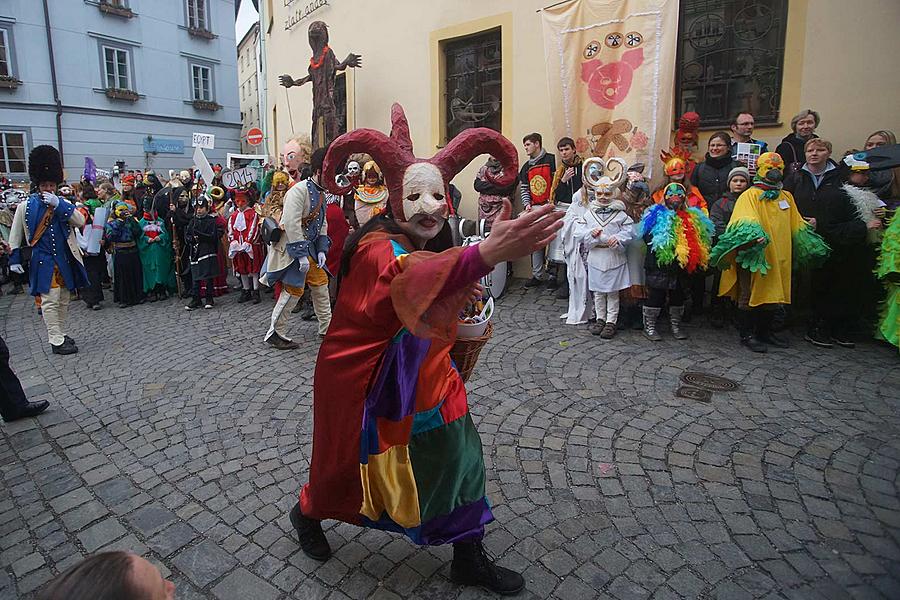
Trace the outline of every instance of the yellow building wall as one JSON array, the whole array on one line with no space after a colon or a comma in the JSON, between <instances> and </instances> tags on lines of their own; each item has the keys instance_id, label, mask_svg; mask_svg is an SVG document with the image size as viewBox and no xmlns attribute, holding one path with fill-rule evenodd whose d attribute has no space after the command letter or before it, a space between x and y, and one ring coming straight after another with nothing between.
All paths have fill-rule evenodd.
<instances>
[{"instance_id":1,"label":"yellow building wall","mask_svg":"<svg viewBox=\"0 0 900 600\"><path fill-rule=\"evenodd\" d=\"M282 29L289 10L305 3L299 0L286 9L280 0L273 3L274 19L269 45L267 82L269 101L267 116L271 128L273 106L277 106L276 137L280 145L288 138L291 129L286 96L288 92L294 131L309 133L312 107L312 92L309 86L287 89L278 86L278 75L287 73L296 78L305 75L311 53L307 39L307 27L312 20L323 20L328 24L330 45L340 61L351 51L363 55L362 69L348 69L348 87L352 101L348 103L348 123L352 127L369 127L388 132L390 108L395 101L403 105L409 121L415 154L428 158L436 153L441 139L441 85L439 44L441 40L501 26L503 76L502 133L521 148L521 137L532 131L543 133L547 147L555 146L548 111L549 95L546 83L543 41L540 16L536 11L547 3L543 0L460 0L449 2L410 0L370 0L364 3L348 0L334 0L288 32ZM477 159L453 181L463 194L461 214L469 219L477 216L476 199L472 183L484 159ZM281 149L273 144L268 150L277 156Z\"/></svg>"},{"instance_id":2,"label":"yellow building wall","mask_svg":"<svg viewBox=\"0 0 900 600\"><path fill-rule=\"evenodd\" d=\"M757 127L753 136L768 142L772 151L790 131L790 119L802 109L812 109L820 113L821 121L817 134L833 143L835 157L839 158L845 150L862 147L866 137L875 130L888 129L900 134L900 112L897 107L900 96L900 78L897 67L893 64L900 55L900 37L895 33L900 20L900 0L789 0L780 117L781 125L777 127ZM703 131L701 135L700 148L705 151L706 141L714 131Z\"/></svg>"},{"instance_id":3,"label":"yellow building wall","mask_svg":"<svg viewBox=\"0 0 900 600\"><path fill-rule=\"evenodd\" d=\"M546 149L556 152L551 126L540 10L551 0L333 0L288 32L283 29L288 14L309 2L298 0L286 8L282 0L263 4L272 11L272 25L267 43L268 125L276 135L270 137L269 153L278 156L281 144L294 132L309 133L312 104L311 86L287 89L278 86L278 75L287 73L297 78L306 74L311 51L307 39L307 27L312 20L324 20L329 26L330 44L340 61L351 51L364 55L362 69L348 69L348 126L388 130L391 103L400 102L406 111L417 156L433 156L441 139L443 98L440 41L500 26L503 70L502 133L521 149L521 137L534 130L544 135ZM862 144L867 134L882 127L900 132L900 115L896 108L900 92L900 78L893 63L900 54L900 38L895 31L900 19L900 0L789 0L780 127L757 128L755 136L768 142L772 150L789 130L790 118L802 108L814 108L823 116L819 134L834 142L836 153ZM470 219L477 215L473 178L483 159L477 159L453 181L464 195L460 213ZM703 131L700 146L704 149L711 131ZM267 31L268 19L264 18L261 29Z\"/></svg>"}]
</instances>

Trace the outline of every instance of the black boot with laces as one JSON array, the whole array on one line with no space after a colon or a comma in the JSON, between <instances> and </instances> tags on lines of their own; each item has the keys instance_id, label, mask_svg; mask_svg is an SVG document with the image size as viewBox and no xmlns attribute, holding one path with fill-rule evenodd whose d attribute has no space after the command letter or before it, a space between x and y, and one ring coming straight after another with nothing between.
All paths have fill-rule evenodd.
<instances>
[{"instance_id":1,"label":"black boot with laces","mask_svg":"<svg viewBox=\"0 0 900 600\"><path fill-rule=\"evenodd\" d=\"M460 585L479 586L490 591L503 595L515 595L524 589L525 585L524 578L518 573L495 564L485 551L481 540L467 542L460 542L453 545L454 553L450 571L451 580Z\"/></svg>"},{"instance_id":2,"label":"black boot with laces","mask_svg":"<svg viewBox=\"0 0 900 600\"><path fill-rule=\"evenodd\" d=\"M318 561L324 561L331 557L331 549L323 531L321 525L321 521L306 517L302 514L299 502L292 508L290 515L290 520L299 537L299 542L302 550L308 557Z\"/></svg>"}]
</instances>

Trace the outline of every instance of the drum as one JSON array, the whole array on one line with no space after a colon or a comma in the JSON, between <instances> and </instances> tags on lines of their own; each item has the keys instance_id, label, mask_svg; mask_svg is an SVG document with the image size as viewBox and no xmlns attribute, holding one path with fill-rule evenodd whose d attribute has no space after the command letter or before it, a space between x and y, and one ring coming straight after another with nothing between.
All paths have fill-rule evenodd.
<instances>
[{"instance_id":1,"label":"drum","mask_svg":"<svg viewBox=\"0 0 900 600\"><path fill-rule=\"evenodd\" d=\"M490 296L499 299L505 291L508 279L510 267L509 263L505 261L497 264L492 271L481 280L482 285L490 292Z\"/></svg>"},{"instance_id":2,"label":"drum","mask_svg":"<svg viewBox=\"0 0 900 600\"><path fill-rule=\"evenodd\" d=\"M563 239L561 235L557 235L555 239L547 246L547 261L551 263L556 263L565 264L565 259ZM565 213L567 210L569 205L557 205L555 208L555 212L560 212Z\"/></svg>"},{"instance_id":3,"label":"drum","mask_svg":"<svg viewBox=\"0 0 900 600\"><path fill-rule=\"evenodd\" d=\"M505 291L511 269L509 262L503 262L496 265L490 273L481 279L481 283L486 289L490 296L499 299ZM465 232L468 221L466 219L460 218L457 224L457 230L463 246L479 243L488 237L489 233L487 229L485 220L476 221L474 234L467 236Z\"/></svg>"}]
</instances>

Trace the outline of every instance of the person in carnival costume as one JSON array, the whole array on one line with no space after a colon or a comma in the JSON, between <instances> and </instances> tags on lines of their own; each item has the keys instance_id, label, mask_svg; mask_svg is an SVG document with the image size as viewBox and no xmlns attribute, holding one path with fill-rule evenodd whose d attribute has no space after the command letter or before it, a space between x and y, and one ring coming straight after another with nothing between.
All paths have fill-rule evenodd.
<instances>
[{"instance_id":1,"label":"person in carnival costume","mask_svg":"<svg viewBox=\"0 0 900 600\"><path fill-rule=\"evenodd\" d=\"M214 279L222 275L218 254L221 239L226 230L212 210L212 201L204 192L193 200L194 213L185 230L185 239L188 245L193 286L191 302L184 307L189 311L199 308L212 309L214 305ZM201 294L205 294L205 301L201 302Z\"/></svg>"},{"instance_id":2,"label":"person in carnival costume","mask_svg":"<svg viewBox=\"0 0 900 600\"><path fill-rule=\"evenodd\" d=\"M143 232L138 222L132 215L130 205L120 200L113 205L113 218L107 222L104 236L108 247L112 250L113 258L113 289L114 301L122 308L139 304L145 299L143 270L137 243Z\"/></svg>"},{"instance_id":3,"label":"person in carnival costume","mask_svg":"<svg viewBox=\"0 0 900 600\"><path fill-rule=\"evenodd\" d=\"M688 195L681 183L668 183L663 192L663 203L654 205L647 209L641 219L640 233L648 247L645 262L646 284L648 288L648 297L643 308L644 336L653 341L660 341L661 337L657 329L657 321L668 297L668 312L673 337L678 340L687 339L687 335L681 328L684 311L685 292L689 277L708 266L714 226L701 208L688 205Z\"/></svg>"},{"instance_id":4,"label":"person in carnival costume","mask_svg":"<svg viewBox=\"0 0 900 600\"><path fill-rule=\"evenodd\" d=\"M165 300L168 296L168 291L176 287L174 268L174 254L170 235L164 220L154 212L151 207L151 210L145 210L139 223L142 232L137 241L143 270L143 289L150 301ZM145 204L152 207L152 197L147 196L144 200L151 199Z\"/></svg>"},{"instance_id":5,"label":"person in carnival costume","mask_svg":"<svg viewBox=\"0 0 900 600\"><path fill-rule=\"evenodd\" d=\"M885 295L876 329L876 337L900 348L900 222L899 211L895 211L881 237L880 250L875 269L875 274L884 287ZM851 183L855 174L867 174L866 183L877 189L885 179L882 174L888 174L900 164L900 144L872 146L868 149L844 157L843 163L851 169ZM861 218L866 221L873 217L879 219L886 218L889 213L882 207L876 207L870 198L855 197L854 201ZM875 231L869 229L870 238L874 238Z\"/></svg>"},{"instance_id":6,"label":"person in carnival costume","mask_svg":"<svg viewBox=\"0 0 900 600\"><path fill-rule=\"evenodd\" d=\"M700 192L696 187L691 185L690 180L686 177L688 164L686 160L677 156L673 156L666 151L661 151L661 159L664 164L664 172L666 176L666 182L652 194L653 201L657 204L663 204L665 192L669 183L679 183L685 189L687 206L701 209L704 213L708 215L708 207L706 201Z\"/></svg>"},{"instance_id":7,"label":"person in carnival costume","mask_svg":"<svg viewBox=\"0 0 900 600\"><path fill-rule=\"evenodd\" d=\"M103 285L104 276L107 272L107 263L106 254L102 242L97 253L91 253L85 249L83 260L90 285L81 290L81 297L88 307L94 310L101 310L104 298ZM105 223L94 223L95 210L103 205L97 198L89 198L84 203L90 216L84 227L85 234L92 229L105 229Z\"/></svg>"},{"instance_id":8,"label":"person in carnival costume","mask_svg":"<svg viewBox=\"0 0 900 600\"><path fill-rule=\"evenodd\" d=\"M237 303L243 303L252 300L254 304L260 303L259 280L259 272L262 267L265 256L264 248L261 240L259 227L260 221L259 216L253 207L249 206L249 191L244 189L235 189L233 193L235 209L229 217L228 224L229 255L232 260L234 272L241 279L242 291Z\"/></svg>"},{"instance_id":9,"label":"person in carnival costume","mask_svg":"<svg viewBox=\"0 0 900 600\"><path fill-rule=\"evenodd\" d=\"M463 131L430 160L415 158L403 108L393 105L391 137L370 129L359 129L337 138L328 150L323 177L333 187L336 168L351 152L369 151L383 168L390 194L388 212L371 220L348 240L342 263L340 286L334 320L319 350L314 381L314 437L309 479L290 515L305 554L317 560L327 560L332 552L320 525L323 518L405 534L414 542L423 545L454 544L454 556L449 575L458 584L483 586L500 593L513 594L525 587L521 575L498 566L486 554L481 542L486 524L494 519L485 495L485 475L481 444L468 410L464 385L449 356L462 306L483 293L477 282L498 263L522 257L550 242L560 225L549 204L510 221L511 205L507 202L485 242L435 253L422 250L444 228L448 214L448 181L476 156L488 152L502 162L507 186L517 175L516 148L497 132L480 127Z\"/></svg>"},{"instance_id":10,"label":"person in carnival costume","mask_svg":"<svg viewBox=\"0 0 900 600\"><path fill-rule=\"evenodd\" d=\"M86 286L88 282L74 228L84 227L85 220L81 212L77 211L75 205L56 195L57 187L64 178L60 155L57 149L46 144L34 148L29 155L29 174L32 185L28 198L17 206L10 230L10 271L24 275L23 254L30 254L29 278L31 294L41 300L41 314L47 328L49 343L54 354L68 355L78 351L75 341L64 332L71 292Z\"/></svg>"},{"instance_id":11,"label":"person in carnival costume","mask_svg":"<svg viewBox=\"0 0 900 600\"><path fill-rule=\"evenodd\" d=\"M589 248L587 260L587 271L588 287L593 295L596 320L590 332L604 339L612 339L615 335L619 309L619 292L631 286L626 256L626 246L634 236L634 223L621 199L621 184L626 176L626 164L620 159L610 159L609 164L619 164L619 171L615 180L605 175L598 178L594 175L607 169L600 158L589 158L584 164L591 197L589 209L584 216L585 222L580 231L583 245ZM602 165L603 169L593 170L594 163Z\"/></svg>"},{"instance_id":12,"label":"person in carnival costume","mask_svg":"<svg viewBox=\"0 0 900 600\"><path fill-rule=\"evenodd\" d=\"M362 184L356 188L354 197L357 222L361 226L385 210L388 198L388 191L385 185L381 170L375 162L370 160L363 166Z\"/></svg>"},{"instance_id":13,"label":"person in carnival costume","mask_svg":"<svg viewBox=\"0 0 900 600\"><path fill-rule=\"evenodd\" d=\"M826 243L802 217L797 209L792 195L782 189L785 165L783 160L777 153L765 152L758 157L752 186L743 192L738 198L725 231L720 235L711 255L710 263L723 269L719 287L719 296L729 296L738 306L738 326L741 344L756 352L765 352L768 345L787 348L788 342L773 333L772 326L775 310L778 305L791 303L791 266L798 267L823 261L830 251Z\"/></svg>"},{"instance_id":14,"label":"person in carnival costume","mask_svg":"<svg viewBox=\"0 0 900 600\"><path fill-rule=\"evenodd\" d=\"M281 284L281 289L271 316L270 326L264 340L277 348L285 350L298 348L298 344L286 335L287 315L298 304L304 293L304 285L309 284L312 301L319 323L318 334L325 335L331 320L331 308L328 290L328 274L326 270L326 258L331 242L327 235L326 204L324 189L321 184L321 172L325 149L319 149L310 157L312 176L296 183L285 193L282 215L280 223L283 233L278 241L271 246L262 269L261 282L267 285Z\"/></svg>"}]
</instances>

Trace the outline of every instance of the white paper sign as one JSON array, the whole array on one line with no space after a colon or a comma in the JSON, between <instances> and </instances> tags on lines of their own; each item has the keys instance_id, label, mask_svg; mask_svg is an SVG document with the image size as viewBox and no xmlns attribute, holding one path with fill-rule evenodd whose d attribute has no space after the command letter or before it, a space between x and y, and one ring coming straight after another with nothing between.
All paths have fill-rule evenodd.
<instances>
[{"instance_id":1,"label":"white paper sign","mask_svg":"<svg viewBox=\"0 0 900 600\"><path fill-rule=\"evenodd\" d=\"M98 207L95 210L90 229L86 233L86 250L88 254L96 255L100 253L100 246L104 232L104 226L107 220L107 216L108 208Z\"/></svg>"},{"instance_id":2,"label":"white paper sign","mask_svg":"<svg viewBox=\"0 0 900 600\"><path fill-rule=\"evenodd\" d=\"M195 147L193 155L193 161L195 166L199 171L206 185L211 187L214 176L214 172L208 160L200 147Z\"/></svg>"},{"instance_id":3,"label":"white paper sign","mask_svg":"<svg viewBox=\"0 0 900 600\"><path fill-rule=\"evenodd\" d=\"M256 170L252 168L246 167L240 169L223 172L222 176L222 180L225 187L230 189L237 188L243 188L256 180Z\"/></svg>"},{"instance_id":4,"label":"white paper sign","mask_svg":"<svg viewBox=\"0 0 900 600\"><path fill-rule=\"evenodd\" d=\"M215 134L201 133L194 132L192 135L192 146L195 147L209 149L214 149Z\"/></svg>"}]
</instances>

